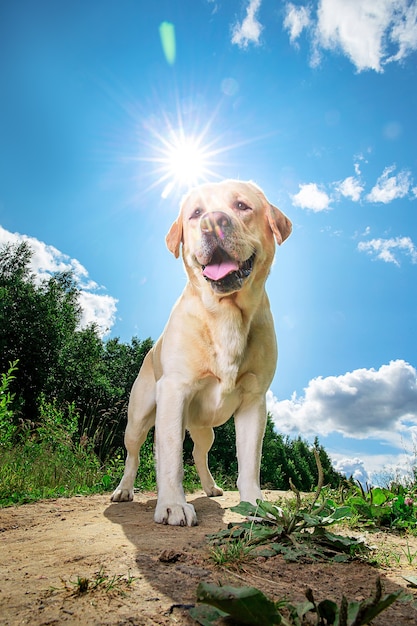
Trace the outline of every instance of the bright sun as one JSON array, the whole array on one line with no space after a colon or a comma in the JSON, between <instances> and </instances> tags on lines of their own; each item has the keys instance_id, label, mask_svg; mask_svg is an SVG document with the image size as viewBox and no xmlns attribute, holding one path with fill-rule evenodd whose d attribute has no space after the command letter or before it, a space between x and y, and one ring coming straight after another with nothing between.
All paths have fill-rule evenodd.
<instances>
[{"instance_id":1,"label":"bright sun","mask_svg":"<svg viewBox=\"0 0 417 626\"><path fill-rule=\"evenodd\" d=\"M175 124L165 112L161 111L159 116L154 115L150 121L144 126L150 137L142 143L148 150L147 156L136 157L135 159L152 165L150 173L153 181L149 188L162 187L161 198L167 198L174 192L183 192L188 188L207 182L225 177L225 170L231 169L229 159L222 160L221 155L257 140L253 138L235 142L225 141L225 135L212 136L212 128L217 110L203 123L197 118L191 116L186 125L182 112L177 111Z\"/></svg>"},{"instance_id":2,"label":"bright sun","mask_svg":"<svg viewBox=\"0 0 417 626\"><path fill-rule=\"evenodd\" d=\"M151 160L159 164L155 172L160 175L157 182L164 185L161 195L164 198L168 197L174 188L185 188L194 186L213 177L220 177L213 169L215 165L213 157L224 150L214 150L212 146L204 143L204 133L197 135L187 135L182 127L177 131L170 128L166 138L158 134L159 145L154 147L159 156Z\"/></svg>"},{"instance_id":3,"label":"bright sun","mask_svg":"<svg viewBox=\"0 0 417 626\"><path fill-rule=\"evenodd\" d=\"M148 140L144 142L149 151L147 157L139 157L138 160L153 164L150 173L153 179L152 187L162 187L161 198L167 198L173 191L182 192L188 188L215 179L219 179L223 176L218 170L224 166L224 162L218 160L220 154L230 151L234 146L221 146L221 137L210 138L211 132L212 118L202 124L196 119L191 119L189 124L185 124L181 113L177 111L176 124L162 111L159 117L154 116L151 123L147 124L145 127L150 136Z\"/></svg>"},{"instance_id":4,"label":"bright sun","mask_svg":"<svg viewBox=\"0 0 417 626\"><path fill-rule=\"evenodd\" d=\"M172 145L169 151L167 165L171 172L173 177L181 183L188 184L193 184L199 180L205 172L207 159L204 150L199 145L197 140L192 137L182 137L176 145Z\"/></svg>"}]
</instances>

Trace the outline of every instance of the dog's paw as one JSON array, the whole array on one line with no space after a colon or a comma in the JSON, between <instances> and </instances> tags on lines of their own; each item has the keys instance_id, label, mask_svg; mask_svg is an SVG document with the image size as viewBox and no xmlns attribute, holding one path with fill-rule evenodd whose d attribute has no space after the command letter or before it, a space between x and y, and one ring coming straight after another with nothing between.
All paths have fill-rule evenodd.
<instances>
[{"instance_id":1,"label":"dog's paw","mask_svg":"<svg viewBox=\"0 0 417 626\"><path fill-rule=\"evenodd\" d=\"M158 504L155 511L154 520L157 523L176 526L196 526L198 523L196 514L193 505L186 503L180 504Z\"/></svg>"},{"instance_id":2,"label":"dog's paw","mask_svg":"<svg viewBox=\"0 0 417 626\"><path fill-rule=\"evenodd\" d=\"M206 490L206 495L209 497L214 497L223 495L223 490L219 487L216 485L215 485L209 489Z\"/></svg>"},{"instance_id":3,"label":"dog's paw","mask_svg":"<svg viewBox=\"0 0 417 626\"><path fill-rule=\"evenodd\" d=\"M111 499L112 502L125 502L132 501L133 499L133 488L132 490L120 488L118 487L113 493L110 499Z\"/></svg>"}]
</instances>

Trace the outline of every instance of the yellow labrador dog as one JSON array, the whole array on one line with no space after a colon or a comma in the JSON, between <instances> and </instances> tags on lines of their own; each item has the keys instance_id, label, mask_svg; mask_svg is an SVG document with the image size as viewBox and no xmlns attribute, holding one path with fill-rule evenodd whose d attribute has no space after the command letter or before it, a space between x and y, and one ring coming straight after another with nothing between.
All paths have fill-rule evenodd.
<instances>
[{"instance_id":1,"label":"yellow labrador dog","mask_svg":"<svg viewBox=\"0 0 417 626\"><path fill-rule=\"evenodd\" d=\"M203 488L208 496L222 495L209 470L207 460L214 438L213 428L224 423L233 415L235 420L238 467L238 486L241 500L254 503L263 497L260 490L260 458L266 419L266 393L275 372L277 351L274 327L265 285L274 256L276 242L280 245L291 233L291 222L281 211L269 203L262 191L253 182L227 181L205 184L190 191L182 203L179 215L166 236L167 248L178 258L182 244L182 256L188 279L185 289L173 309L164 332L146 357L131 392L125 438L127 457L123 478L111 497L114 502L133 500L133 488L139 461L139 451L151 427L155 424L155 438L158 496L154 518L157 523L185 526L198 524L194 507L186 501L182 484L183 475L182 452L185 429L189 431L194 443L193 455Z\"/></svg>"}]
</instances>

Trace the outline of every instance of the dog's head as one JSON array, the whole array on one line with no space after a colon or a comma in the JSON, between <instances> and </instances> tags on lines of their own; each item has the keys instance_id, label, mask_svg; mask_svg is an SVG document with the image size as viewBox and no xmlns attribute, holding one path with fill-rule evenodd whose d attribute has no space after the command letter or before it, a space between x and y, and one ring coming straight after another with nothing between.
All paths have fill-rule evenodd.
<instances>
[{"instance_id":1,"label":"dog's head","mask_svg":"<svg viewBox=\"0 0 417 626\"><path fill-rule=\"evenodd\" d=\"M171 227L166 239L168 249L177 257L183 243L183 260L191 282L208 283L215 294L226 295L240 290L255 279L265 280L274 257L275 241L280 244L291 234L291 221L278 209L269 203L262 191L254 183L229 180L217 183L208 183L191 190L183 200L178 218Z\"/></svg>"}]
</instances>

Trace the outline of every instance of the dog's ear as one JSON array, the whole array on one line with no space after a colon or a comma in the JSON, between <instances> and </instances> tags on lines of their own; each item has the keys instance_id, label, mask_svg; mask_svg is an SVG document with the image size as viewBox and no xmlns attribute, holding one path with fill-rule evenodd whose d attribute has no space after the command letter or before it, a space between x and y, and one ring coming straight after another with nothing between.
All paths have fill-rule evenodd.
<instances>
[{"instance_id":1,"label":"dog's ear","mask_svg":"<svg viewBox=\"0 0 417 626\"><path fill-rule=\"evenodd\" d=\"M174 254L175 258L179 257L180 246L183 241L183 236L182 219L180 215L177 220L173 223L166 237L166 244L170 252Z\"/></svg>"},{"instance_id":2,"label":"dog's ear","mask_svg":"<svg viewBox=\"0 0 417 626\"><path fill-rule=\"evenodd\" d=\"M274 234L276 241L280 245L288 238L291 233L292 229L292 224L288 217L283 213L276 207L268 203L266 210L266 216L268 220L270 228Z\"/></svg>"},{"instance_id":3,"label":"dog's ear","mask_svg":"<svg viewBox=\"0 0 417 626\"><path fill-rule=\"evenodd\" d=\"M257 184L250 180L248 183L260 198L265 207L265 216L278 244L280 245L290 236L292 229L292 224L288 217L272 204L270 204L261 188Z\"/></svg>"}]
</instances>

